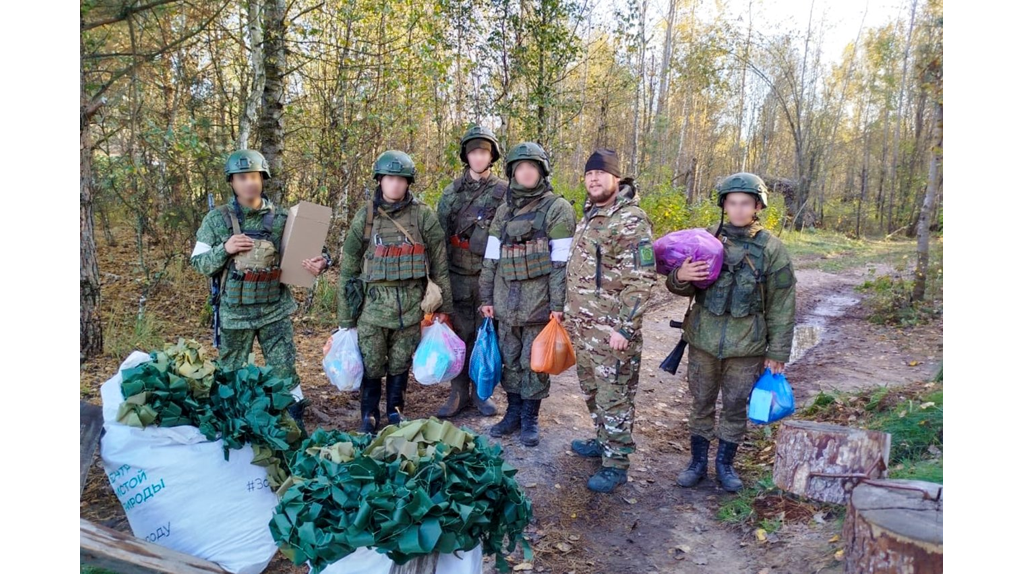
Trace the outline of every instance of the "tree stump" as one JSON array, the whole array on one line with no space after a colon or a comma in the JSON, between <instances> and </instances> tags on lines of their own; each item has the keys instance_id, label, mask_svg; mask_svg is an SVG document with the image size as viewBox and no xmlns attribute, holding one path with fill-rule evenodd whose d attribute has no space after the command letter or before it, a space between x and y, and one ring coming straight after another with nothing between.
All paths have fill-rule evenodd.
<instances>
[{"instance_id":1,"label":"tree stump","mask_svg":"<svg viewBox=\"0 0 1024 574\"><path fill-rule=\"evenodd\" d=\"M891 437L888 433L853 428L830 424L794 420L781 423L776 443L776 457L773 474L775 486L792 493L823 502L842 504L846 502L849 489L860 479L885 478L889 458Z\"/></svg>"},{"instance_id":2,"label":"tree stump","mask_svg":"<svg viewBox=\"0 0 1024 574\"><path fill-rule=\"evenodd\" d=\"M389 574L435 574L439 557L437 552L419 556L402 565L394 564L391 568Z\"/></svg>"},{"instance_id":3,"label":"tree stump","mask_svg":"<svg viewBox=\"0 0 1024 574\"><path fill-rule=\"evenodd\" d=\"M943 552L942 485L922 481L902 480L869 480L858 485L852 491L843 530L846 558L845 573L929 574L942 572Z\"/></svg>"}]
</instances>

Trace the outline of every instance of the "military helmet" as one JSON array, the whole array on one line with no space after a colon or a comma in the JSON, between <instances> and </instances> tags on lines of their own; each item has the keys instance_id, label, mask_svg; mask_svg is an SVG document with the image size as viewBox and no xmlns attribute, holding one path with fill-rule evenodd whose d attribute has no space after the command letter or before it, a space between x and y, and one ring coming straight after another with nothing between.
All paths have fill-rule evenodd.
<instances>
[{"instance_id":1,"label":"military helmet","mask_svg":"<svg viewBox=\"0 0 1024 574\"><path fill-rule=\"evenodd\" d=\"M269 164L262 154L254 150L243 149L231 153L225 163L224 169L227 181L230 181L232 175L237 173L260 172L266 180L271 178Z\"/></svg>"},{"instance_id":2,"label":"military helmet","mask_svg":"<svg viewBox=\"0 0 1024 574\"><path fill-rule=\"evenodd\" d=\"M381 177L388 175L401 176L407 178L410 184L415 182L415 166L411 157L407 154L401 151L393 150L388 150L381 154L375 162L373 171L374 179L379 181Z\"/></svg>"},{"instance_id":3,"label":"military helmet","mask_svg":"<svg viewBox=\"0 0 1024 574\"><path fill-rule=\"evenodd\" d=\"M547 178L550 174L550 168L548 156L544 149L538 144L534 142L523 142L512 148L506 158L505 169L506 176L511 180L513 176L514 163L524 160L531 160L538 163L543 177Z\"/></svg>"},{"instance_id":4,"label":"military helmet","mask_svg":"<svg viewBox=\"0 0 1024 574\"><path fill-rule=\"evenodd\" d=\"M730 193L738 192L753 195L765 206L768 204L767 187L763 180L755 174L743 172L739 172L731 175L723 179L719 184L717 188L718 193L717 202L719 207L723 207L726 195Z\"/></svg>"},{"instance_id":5,"label":"military helmet","mask_svg":"<svg viewBox=\"0 0 1024 574\"><path fill-rule=\"evenodd\" d=\"M491 164L497 162L501 155L500 145L493 131L483 126L476 125L470 128L461 139L460 144L460 159L464 164L468 164L468 153L465 147L469 141L476 139L481 139L490 142L492 146L491 151Z\"/></svg>"}]
</instances>

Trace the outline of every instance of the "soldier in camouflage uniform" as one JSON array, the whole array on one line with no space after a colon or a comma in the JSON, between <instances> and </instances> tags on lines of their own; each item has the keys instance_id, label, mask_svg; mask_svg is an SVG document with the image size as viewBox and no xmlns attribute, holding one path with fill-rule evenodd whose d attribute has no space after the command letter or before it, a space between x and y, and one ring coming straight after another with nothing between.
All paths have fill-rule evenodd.
<instances>
[{"instance_id":1,"label":"soldier in camouflage uniform","mask_svg":"<svg viewBox=\"0 0 1024 574\"><path fill-rule=\"evenodd\" d=\"M267 365L275 369L275 375L294 380L293 394L301 401L289 410L301 427L305 404L295 369L295 347L290 316L297 308L289 288L280 282L280 243L288 215L286 210L278 209L262 193L264 180L271 177L268 163L260 153L252 150L240 150L231 154L225 165L226 178L234 193L232 201L208 213L197 233L197 242L191 257L191 265L202 274L220 279L219 321L220 325L219 366L228 371L245 366L252 351L254 340L258 339ZM311 274L319 275L330 265L330 259L325 248L322 256L304 261L303 265Z\"/></svg>"},{"instance_id":2,"label":"soldier in camouflage uniform","mask_svg":"<svg viewBox=\"0 0 1024 574\"><path fill-rule=\"evenodd\" d=\"M586 484L591 491L608 493L627 480L628 456L634 449L632 432L643 342L641 331L643 315L656 280L651 221L641 208L632 179L620 180L619 159L613 150L602 149L595 152L586 163L585 180L588 196L584 209L584 218L575 233L567 269L566 322L577 350L577 372L588 409L596 427L597 439L572 441L572 450L581 456L602 458L602 467Z\"/></svg>"},{"instance_id":3,"label":"soldier in camouflage uniform","mask_svg":"<svg viewBox=\"0 0 1024 574\"><path fill-rule=\"evenodd\" d=\"M684 322L685 339L689 344L688 383L693 402L690 418L692 459L677 481L683 487L691 487L707 476L709 441L714 437L716 400L721 392L722 406L718 426L718 449L716 459L716 478L725 490L735 492L743 486L733 467L734 456L746 429L746 402L753 386L766 367L774 373L782 372L790 356L795 322L796 279L789 256L782 242L760 224L756 215L767 203L767 189L760 177L747 173L737 173L724 179L718 189L718 203L722 210L723 223L708 229L721 239L725 247L725 259L719 278L708 289L697 289L692 282L708 278L707 263L686 261L666 279L668 289L675 294L693 298L693 305Z\"/></svg>"},{"instance_id":4,"label":"soldier in camouflage uniform","mask_svg":"<svg viewBox=\"0 0 1024 574\"><path fill-rule=\"evenodd\" d=\"M341 329L356 328L364 366L364 377L361 383L361 432L374 433L380 425L381 379L386 377L386 413L389 425L400 422L413 355L419 342L424 311L421 307L429 279L441 288L442 300L436 317L443 322L453 310L452 295L448 270L444 231L433 211L414 197L408 187L415 182L415 164L406 153L386 150L374 164L374 176L378 184L372 200L358 209L351 222L343 247L339 284L338 318Z\"/></svg>"},{"instance_id":5,"label":"soldier in camouflage uniform","mask_svg":"<svg viewBox=\"0 0 1024 574\"><path fill-rule=\"evenodd\" d=\"M551 172L546 152L537 143L527 142L513 147L506 160L506 176L510 178L510 197L498 208L491 225L480 280L481 310L484 316L496 318L498 323L498 338L503 362L502 383L508 398L508 407L504 418L490 429L491 436L498 437L520 430L520 441L527 446L536 446L539 442L538 417L541 401L549 395L550 375L533 372L529 366L532 343L551 317L561 322L566 293L565 270L575 226L575 213L569 202L553 193L548 178Z\"/></svg>"},{"instance_id":6,"label":"soldier in camouflage uniform","mask_svg":"<svg viewBox=\"0 0 1024 574\"><path fill-rule=\"evenodd\" d=\"M481 126L474 126L467 131L460 142L460 158L465 166L464 174L444 189L438 207L437 215L446 233L450 278L453 292L454 310L453 320L454 330L466 344L466 356L471 357L477 330L482 322L478 284L491 222L498 207L504 199L508 190L507 184L491 173L491 167L501 156L500 147L493 131ZM479 412L488 417L497 413L493 401L480 399L474 390L468 375L469 361L467 360L462 371L451 383L451 393L447 403L438 411L438 416L443 418L455 416L472 401Z\"/></svg>"}]
</instances>

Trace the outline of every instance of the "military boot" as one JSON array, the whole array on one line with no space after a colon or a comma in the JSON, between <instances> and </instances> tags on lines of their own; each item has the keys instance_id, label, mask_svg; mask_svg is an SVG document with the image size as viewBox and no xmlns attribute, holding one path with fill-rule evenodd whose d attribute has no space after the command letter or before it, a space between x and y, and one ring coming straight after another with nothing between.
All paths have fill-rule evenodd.
<instances>
[{"instance_id":1,"label":"military boot","mask_svg":"<svg viewBox=\"0 0 1024 574\"><path fill-rule=\"evenodd\" d=\"M480 398L476 391L475 384L469 384L469 394L474 406L482 416L490 417L497 415L497 409L495 403L489 398L485 400Z\"/></svg>"},{"instance_id":2,"label":"military boot","mask_svg":"<svg viewBox=\"0 0 1024 574\"><path fill-rule=\"evenodd\" d=\"M295 421L303 436L307 436L307 432L304 423L303 418L306 407L308 403L308 399L303 398L293 405L287 408L287 412Z\"/></svg>"},{"instance_id":3,"label":"military boot","mask_svg":"<svg viewBox=\"0 0 1024 574\"><path fill-rule=\"evenodd\" d=\"M572 440L571 447L572 451L581 456L591 458L600 458L603 453L603 448L598 440L594 439L585 440L581 439Z\"/></svg>"},{"instance_id":4,"label":"military boot","mask_svg":"<svg viewBox=\"0 0 1024 574\"><path fill-rule=\"evenodd\" d=\"M710 442L706 439L697 435L691 435L691 459L688 467L681 472L677 478L677 484L684 487L693 487L707 476L708 462L708 453Z\"/></svg>"},{"instance_id":5,"label":"military boot","mask_svg":"<svg viewBox=\"0 0 1024 574\"><path fill-rule=\"evenodd\" d=\"M388 375L386 386L386 412L389 425L398 424L404 420L401 413L404 408L404 400L409 374L407 372L399 375Z\"/></svg>"},{"instance_id":6,"label":"military boot","mask_svg":"<svg viewBox=\"0 0 1024 574\"><path fill-rule=\"evenodd\" d=\"M364 377L361 383L360 392L361 420L361 424L358 429L358 432L369 434L375 434L380 424L380 412L379 407L382 391L380 378L372 378Z\"/></svg>"},{"instance_id":7,"label":"military boot","mask_svg":"<svg viewBox=\"0 0 1024 574\"><path fill-rule=\"evenodd\" d=\"M469 395L470 391L469 379L463 376L459 376L451 381L451 389L449 397L446 403L440 409L436 415L440 418L447 418L455 416L469 405L470 399Z\"/></svg>"},{"instance_id":8,"label":"military boot","mask_svg":"<svg viewBox=\"0 0 1024 574\"><path fill-rule=\"evenodd\" d=\"M733 461L739 444L725 441L719 439L718 449L716 459L716 477L723 489L729 492L736 492L743 488L743 484L736 473L733 467Z\"/></svg>"},{"instance_id":9,"label":"military boot","mask_svg":"<svg viewBox=\"0 0 1024 574\"><path fill-rule=\"evenodd\" d=\"M521 426L520 439L523 445L528 446L535 446L539 444L539 434L538 421L541 399L523 399L523 404L521 416Z\"/></svg>"},{"instance_id":10,"label":"military boot","mask_svg":"<svg viewBox=\"0 0 1024 574\"><path fill-rule=\"evenodd\" d=\"M495 425L490 428L489 434L493 437L499 437L511 434L521 428L521 415L523 402L520 395L515 393L507 393L508 405L505 416Z\"/></svg>"},{"instance_id":11,"label":"military boot","mask_svg":"<svg viewBox=\"0 0 1024 574\"><path fill-rule=\"evenodd\" d=\"M609 493L616 489L618 486L627 482L627 471L622 469L608 467L604 467L588 480L587 488L592 491L602 493Z\"/></svg>"}]
</instances>

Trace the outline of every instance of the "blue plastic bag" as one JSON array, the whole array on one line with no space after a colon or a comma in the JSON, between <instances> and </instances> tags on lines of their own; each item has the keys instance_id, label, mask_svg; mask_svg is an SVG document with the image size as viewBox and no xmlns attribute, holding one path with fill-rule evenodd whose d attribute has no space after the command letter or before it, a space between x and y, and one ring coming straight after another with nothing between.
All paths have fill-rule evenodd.
<instances>
[{"instance_id":1,"label":"blue plastic bag","mask_svg":"<svg viewBox=\"0 0 1024 574\"><path fill-rule=\"evenodd\" d=\"M483 322L476 334L475 344L470 361L469 375L475 384L478 397L482 400L486 400L490 398L495 388L500 381L502 369L502 360L495 330L492 320L488 316Z\"/></svg>"},{"instance_id":2,"label":"blue plastic bag","mask_svg":"<svg viewBox=\"0 0 1024 574\"><path fill-rule=\"evenodd\" d=\"M770 370L766 368L763 374L754 386L749 397L748 408L748 419L757 424L766 424L778 421L794 413L795 407L792 389L783 374L772 374Z\"/></svg>"}]
</instances>

